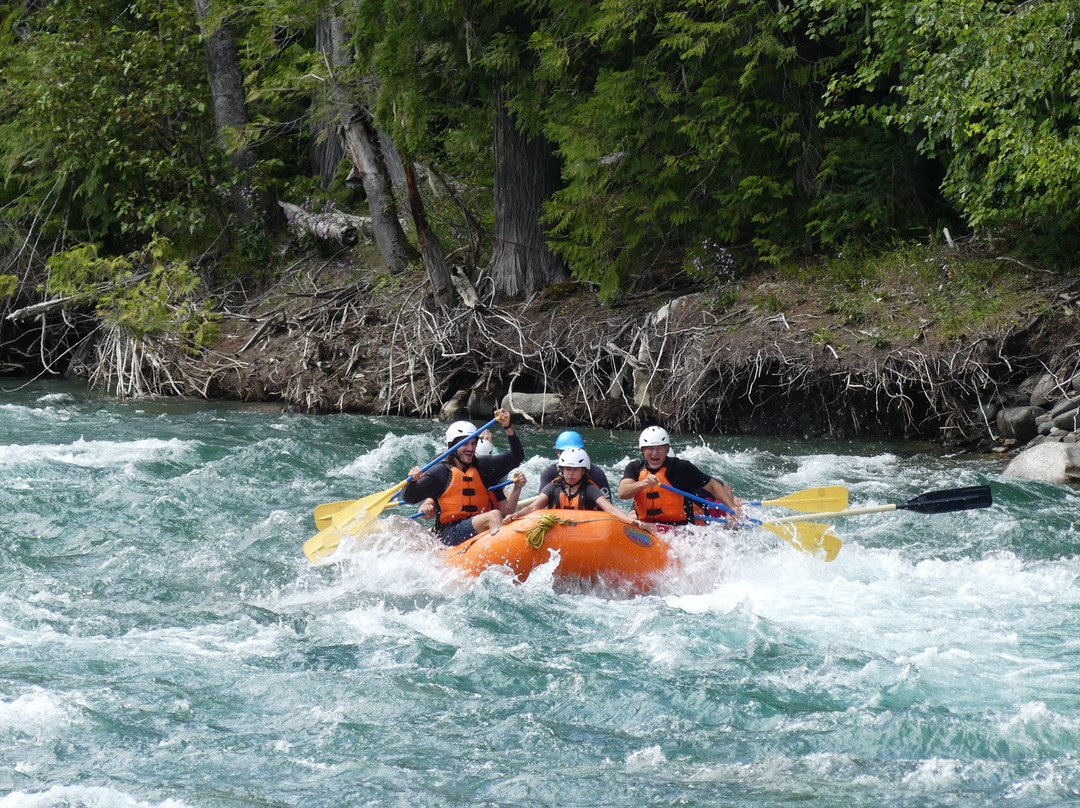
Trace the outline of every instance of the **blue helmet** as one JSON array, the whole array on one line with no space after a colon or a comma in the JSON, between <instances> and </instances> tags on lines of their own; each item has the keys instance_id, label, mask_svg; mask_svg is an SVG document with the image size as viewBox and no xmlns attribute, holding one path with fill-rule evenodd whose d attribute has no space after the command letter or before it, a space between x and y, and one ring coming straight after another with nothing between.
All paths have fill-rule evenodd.
<instances>
[{"instance_id":1,"label":"blue helmet","mask_svg":"<svg viewBox=\"0 0 1080 808\"><path fill-rule=\"evenodd\" d=\"M577 431L563 431L557 438L555 444L555 450L560 451L572 448L584 449L584 442L582 437Z\"/></svg>"}]
</instances>

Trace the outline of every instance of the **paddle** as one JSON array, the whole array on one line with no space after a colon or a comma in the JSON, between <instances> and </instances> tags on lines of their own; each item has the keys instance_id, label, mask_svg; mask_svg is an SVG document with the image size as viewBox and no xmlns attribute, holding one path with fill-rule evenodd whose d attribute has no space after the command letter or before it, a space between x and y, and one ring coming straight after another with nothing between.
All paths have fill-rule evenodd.
<instances>
[{"instance_id":1,"label":"paddle","mask_svg":"<svg viewBox=\"0 0 1080 808\"><path fill-rule=\"evenodd\" d=\"M805 489L777 499L758 501L751 501L744 503L753 506L778 506L798 511L809 512L838 511L846 508L848 504L848 490L842 486L827 486Z\"/></svg>"},{"instance_id":2,"label":"paddle","mask_svg":"<svg viewBox=\"0 0 1080 808\"><path fill-rule=\"evenodd\" d=\"M314 517L316 528L321 530L330 524L334 515L355 502L354 500L348 500L321 504L314 508ZM513 480L506 480L489 488L488 491L494 491L511 484ZM394 500L388 503L387 507L395 507L402 504L400 500ZM408 518L415 518L420 514L414 514Z\"/></svg>"},{"instance_id":3,"label":"paddle","mask_svg":"<svg viewBox=\"0 0 1080 808\"><path fill-rule=\"evenodd\" d=\"M832 526L808 522L801 522L794 525L782 525L765 523L747 516L746 520L756 526L768 530L786 541L801 551L811 554L821 553L825 561L833 561L842 547L842 542L832 531ZM707 521L726 523L726 518L701 515L696 517Z\"/></svg>"},{"instance_id":4,"label":"paddle","mask_svg":"<svg viewBox=\"0 0 1080 808\"><path fill-rule=\"evenodd\" d=\"M814 518L830 518L861 514L905 510L926 514L950 512L989 507L993 504L990 486L974 486L969 487L928 492L920 495L904 503L900 503L853 508L834 512L814 514ZM795 515L774 520L778 523L786 523L797 522L807 517Z\"/></svg>"},{"instance_id":5,"label":"paddle","mask_svg":"<svg viewBox=\"0 0 1080 808\"><path fill-rule=\"evenodd\" d=\"M836 557L842 546L842 542L832 531L832 527L828 525L805 522L792 526L767 523L746 516L746 521L770 531L801 551L813 554L821 553L826 561L831 561ZM661 487L701 504L731 513L730 509L720 503L702 498L662 483ZM707 521L726 522L724 518L705 516L700 516ZM814 519L821 514L814 514Z\"/></svg>"},{"instance_id":6,"label":"paddle","mask_svg":"<svg viewBox=\"0 0 1080 808\"><path fill-rule=\"evenodd\" d=\"M364 531L390 503L397 493L413 479L408 477L394 487L355 501L331 517L331 523L306 542L303 547L306 556L313 562L323 559L333 554L344 534L342 529L348 526L348 534L356 534ZM422 468L420 472L426 472L464 445L498 422L496 418L450 447L446 451Z\"/></svg>"}]
</instances>

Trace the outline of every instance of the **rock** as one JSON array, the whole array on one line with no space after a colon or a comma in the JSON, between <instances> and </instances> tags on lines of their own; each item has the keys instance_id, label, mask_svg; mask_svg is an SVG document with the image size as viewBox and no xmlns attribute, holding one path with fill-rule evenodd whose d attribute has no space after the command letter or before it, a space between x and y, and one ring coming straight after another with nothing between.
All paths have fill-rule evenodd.
<instances>
[{"instance_id":1,"label":"rock","mask_svg":"<svg viewBox=\"0 0 1080 808\"><path fill-rule=\"evenodd\" d=\"M1058 384L1054 375L1050 373L1044 373L1039 379L1032 390L1029 402L1030 406L1041 407L1045 407L1057 398L1060 393L1058 389Z\"/></svg>"},{"instance_id":2,"label":"rock","mask_svg":"<svg viewBox=\"0 0 1080 808\"><path fill-rule=\"evenodd\" d=\"M1080 428L1080 409L1073 409L1061 413L1053 418L1053 424L1055 428L1064 430L1068 432L1074 431Z\"/></svg>"},{"instance_id":3,"label":"rock","mask_svg":"<svg viewBox=\"0 0 1080 808\"><path fill-rule=\"evenodd\" d=\"M1077 444L1055 443L1043 443L1022 451L1011 461L1003 472L1004 476L1013 476L1061 484L1080 484L1080 448Z\"/></svg>"},{"instance_id":4,"label":"rock","mask_svg":"<svg viewBox=\"0 0 1080 808\"><path fill-rule=\"evenodd\" d=\"M1076 408L1080 407L1080 396L1063 399L1056 404L1050 411L1049 415L1054 418L1063 413Z\"/></svg>"},{"instance_id":5,"label":"rock","mask_svg":"<svg viewBox=\"0 0 1080 808\"><path fill-rule=\"evenodd\" d=\"M988 424L995 420L1000 408L996 403L987 403L981 405L976 412L976 417Z\"/></svg>"},{"instance_id":6,"label":"rock","mask_svg":"<svg viewBox=\"0 0 1080 808\"><path fill-rule=\"evenodd\" d=\"M493 413L496 407L495 401L487 395L476 390L474 390L469 394L466 406L471 416L478 419L482 417L484 421L491 419L489 413Z\"/></svg>"},{"instance_id":7,"label":"rock","mask_svg":"<svg viewBox=\"0 0 1080 808\"><path fill-rule=\"evenodd\" d=\"M1037 433L1036 419L1041 415L1045 414L1045 410L1038 406L1007 407L997 414L997 423L998 431L1006 438L1013 438L1020 442L1026 442L1032 439Z\"/></svg>"},{"instance_id":8,"label":"rock","mask_svg":"<svg viewBox=\"0 0 1080 808\"><path fill-rule=\"evenodd\" d=\"M442 405L439 416L442 421L453 421L458 420L464 417L463 410L468 391L464 390L458 390L453 397Z\"/></svg>"},{"instance_id":9,"label":"rock","mask_svg":"<svg viewBox=\"0 0 1080 808\"><path fill-rule=\"evenodd\" d=\"M528 393L515 392L505 395L500 406L508 410L542 420L547 415L554 414L561 405L562 397L559 393Z\"/></svg>"},{"instance_id":10,"label":"rock","mask_svg":"<svg viewBox=\"0 0 1080 808\"><path fill-rule=\"evenodd\" d=\"M1013 400L1016 406L1020 406L1029 403L1032 390L1040 380L1044 374L1040 373L1036 373L1025 378L1020 384L1016 390L1016 394Z\"/></svg>"},{"instance_id":11,"label":"rock","mask_svg":"<svg viewBox=\"0 0 1080 808\"><path fill-rule=\"evenodd\" d=\"M669 316L677 313L689 307L696 306L700 306L701 294L689 294L670 301L659 308L654 315L654 322L658 325L663 323Z\"/></svg>"}]
</instances>

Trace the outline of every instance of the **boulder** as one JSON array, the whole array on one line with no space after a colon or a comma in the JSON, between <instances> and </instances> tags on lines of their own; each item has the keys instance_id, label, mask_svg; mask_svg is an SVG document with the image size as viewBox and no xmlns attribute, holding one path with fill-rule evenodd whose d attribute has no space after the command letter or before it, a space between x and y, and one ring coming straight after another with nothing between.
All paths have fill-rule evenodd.
<instances>
[{"instance_id":1,"label":"boulder","mask_svg":"<svg viewBox=\"0 0 1080 808\"><path fill-rule=\"evenodd\" d=\"M1061 443L1043 443L1022 451L1011 461L1003 472L1004 476L1013 476L1061 484L1080 484L1080 445Z\"/></svg>"},{"instance_id":2,"label":"boulder","mask_svg":"<svg viewBox=\"0 0 1080 808\"><path fill-rule=\"evenodd\" d=\"M1080 396L1061 399L1050 411L1049 415L1054 418L1063 413L1080 407Z\"/></svg>"},{"instance_id":3,"label":"boulder","mask_svg":"<svg viewBox=\"0 0 1080 808\"><path fill-rule=\"evenodd\" d=\"M439 416L442 421L449 421L464 420L467 416L464 407L468 391L464 390L458 390L453 397L442 405Z\"/></svg>"},{"instance_id":4,"label":"boulder","mask_svg":"<svg viewBox=\"0 0 1080 808\"><path fill-rule=\"evenodd\" d=\"M1044 373L1039 379L1032 390L1029 401L1029 405L1037 407L1045 407L1059 397L1060 393L1058 383L1054 375L1050 373Z\"/></svg>"},{"instance_id":5,"label":"boulder","mask_svg":"<svg viewBox=\"0 0 1080 808\"><path fill-rule=\"evenodd\" d=\"M1064 430L1068 432L1074 431L1080 428L1080 409L1072 409L1061 413L1053 418L1053 424L1055 428Z\"/></svg>"},{"instance_id":6,"label":"boulder","mask_svg":"<svg viewBox=\"0 0 1080 808\"><path fill-rule=\"evenodd\" d=\"M1045 413L1044 408L1033 406L1003 408L997 415L997 428L1003 437L1015 439L1020 442L1026 442L1032 439L1037 433L1036 419Z\"/></svg>"},{"instance_id":7,"label":"boulder","mask_svg":"<svg viewBox=\"0 0 1080 808\"><path fill-rule=\"evenodd\" d=\"M487 394L476 390L470 392L466 406L471 416L480 419L482 417L484 421L491 419L489 413L493 413L496 407L495 401Z\"/></svg>"},{"instance_id":8,"label":"boulder","mask_svg":"<svg viewBox=\"0 0 1080 808\"><path fill-rule=\"evenodd\" d=\"M512 392L503 397L501 406L513 413L521 413L536 419L543 420L545 416L554 414L561 405L562 396L557 393L530 393Z\"/></svg>"}]
</instances>

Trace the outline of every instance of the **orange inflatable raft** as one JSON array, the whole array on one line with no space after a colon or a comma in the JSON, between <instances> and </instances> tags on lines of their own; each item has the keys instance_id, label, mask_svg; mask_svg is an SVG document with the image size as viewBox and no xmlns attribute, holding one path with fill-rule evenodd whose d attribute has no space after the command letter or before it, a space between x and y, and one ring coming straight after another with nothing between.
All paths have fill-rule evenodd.
<instances>
[{"instance_id":1,"label":"orange inflatable raft","mask_svg":"<svg viewBox=\"0 0 1080 808\"><path fill-rule=\"evenodd\" d=\"M534 512L443 551L446 563L473 576L492 566L508 567L519 580L525 580L534 568L549 561L556 550L559 556L555 576L602 582L613 585L627 585L640 590L647 590L656 578L669 564L669 545L652 532L637 527L603 512L553 509Z\"/></svg>"}]
</instances>

